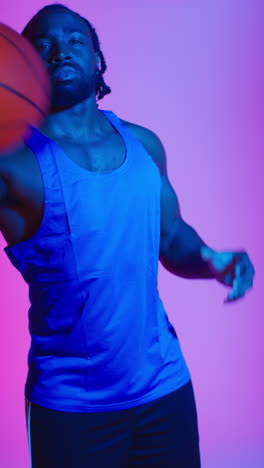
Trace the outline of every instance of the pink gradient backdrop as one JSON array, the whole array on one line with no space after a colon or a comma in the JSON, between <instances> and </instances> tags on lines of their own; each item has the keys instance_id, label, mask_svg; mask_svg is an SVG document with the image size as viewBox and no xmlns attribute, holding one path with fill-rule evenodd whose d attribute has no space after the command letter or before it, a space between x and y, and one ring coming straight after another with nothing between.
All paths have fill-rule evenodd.
<instances>
[{"instance_id":1,"label":"pink gradient backdrop","mask_svg":"<svg viewBox=\"0 0 264 468\"><path fill-rule=\"evenodd\" d=\"M121 118L144 126L156 132L163 142L167 152L169 178L179 198L183 217L213 249L246 249L254 264L256 272L254 289L245 298L231 305L222 304L229 290L218 283L208 280L184 280L173 275L159 265L159 291L170 319L174 325L192 376L198 411L202 468L259 468L264 466L264 419L263 336L264 321L261 290L264 279L262 267L264 258L263 239L263 131L263 38L262 34L264 6L262 0L166 0L123 0L97 1L74 0L64 3L89 19L96 28L108 67L105 77L113 92L98 103L100 108L113 110ZM30 342L29 338L27 313L29 305L27 285L3 253L0 257L1 287L0 305L2 321L0 332L1 359L0 442L0 466L4 468L29 468L29 459L24 410L24 386L27 369L27 354ZM47 3L37 0L24 2L10 0L1 12L1 20L20 32L29 19ZM1 235L1 248L7 244Z\"/></svg>"}]
</instances>

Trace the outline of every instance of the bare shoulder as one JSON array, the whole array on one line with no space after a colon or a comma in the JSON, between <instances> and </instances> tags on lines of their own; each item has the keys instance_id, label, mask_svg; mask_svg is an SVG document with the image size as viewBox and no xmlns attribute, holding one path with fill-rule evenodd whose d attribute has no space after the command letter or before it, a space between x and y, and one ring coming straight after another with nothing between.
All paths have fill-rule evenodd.
<instances>
[{"instance_id":1,"label":"bare shoulder","mask_svg":"<svg viewBox=\"0 0 264 468\"><path fill-rule=\"evenodd\" d=\"M149 129L140 125L133 123L120 119L123 124L127 126L140 141L144 146L155 162L159 168L161 174L166 174L167 170L166 161L166 156L165 149L160 139L156 133Z\"/></svg>"}]
</instances>

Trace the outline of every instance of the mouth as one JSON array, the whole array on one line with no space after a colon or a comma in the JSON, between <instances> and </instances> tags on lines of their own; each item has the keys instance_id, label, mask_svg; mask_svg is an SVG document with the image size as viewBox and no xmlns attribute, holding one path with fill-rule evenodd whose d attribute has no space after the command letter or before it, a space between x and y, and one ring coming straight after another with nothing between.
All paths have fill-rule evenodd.
<instances>
[{"instance_id":1,"label":"mouth","mask_svg":"<svg viewBox=\"0 0 264 468\"><path fill-rule=\"evenodd\" d=\"M62 65L58 65L54 70L56 72L57 70L66 69L75 69L75 67L69 63L70 64L66 63Z\"/></svg>"},{"instance_id":2,"label":"mouth","mask_svg":"<svg viewBox=\"0 0 264 468\"><path fill-rule=\"evenodd\" d=\"M67 65L56 69L53 73L52 76L56 81L63 81L71 79L74 74L76 74L76 70L72 67Z\"/></svg>"}]
</instances>

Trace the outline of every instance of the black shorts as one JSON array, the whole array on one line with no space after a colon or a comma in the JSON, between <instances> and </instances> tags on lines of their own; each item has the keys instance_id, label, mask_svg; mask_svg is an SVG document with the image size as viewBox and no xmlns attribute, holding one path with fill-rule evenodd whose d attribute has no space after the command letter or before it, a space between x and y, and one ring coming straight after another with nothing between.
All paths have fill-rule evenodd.
<instances>
[{"instance_id":1,"label":"black shorts","mask_svg":"<svg viewBox=\"0 0 264 468\"><path fill-rule=\"evenodd\" d=\"M25 400L28 441L30 450L31 468L132 468L140 467L165 468L201 468L199 443L198 420L192 383L191 379L187 384L167 395L148 403L132 408L110 412L82 413L64 412L46 408L34 403Z\"/></svg>"}]
</instances>

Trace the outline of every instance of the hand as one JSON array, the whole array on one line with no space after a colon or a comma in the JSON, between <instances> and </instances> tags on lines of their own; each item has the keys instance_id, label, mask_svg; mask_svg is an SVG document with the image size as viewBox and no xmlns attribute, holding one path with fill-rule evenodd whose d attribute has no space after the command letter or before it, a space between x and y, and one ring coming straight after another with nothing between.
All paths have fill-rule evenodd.
<instances>
[{"instance_id":1,"label":"hand","mask_svg":"<svg viewBox=\"0 0 264 468\"><path fill-rule=\"evenodd\" d=\"M202 246L200 252L202 257L208 264L209 269L215 276L216 280L225 285L230 286L233 288L229 293L228 297L224 301L224 303L235 301L245 295L246 291L253 287L253 277L256 273L246 251L232 252L217 252L211 249L206 246Z\"/></svg>"}]
</instances>

